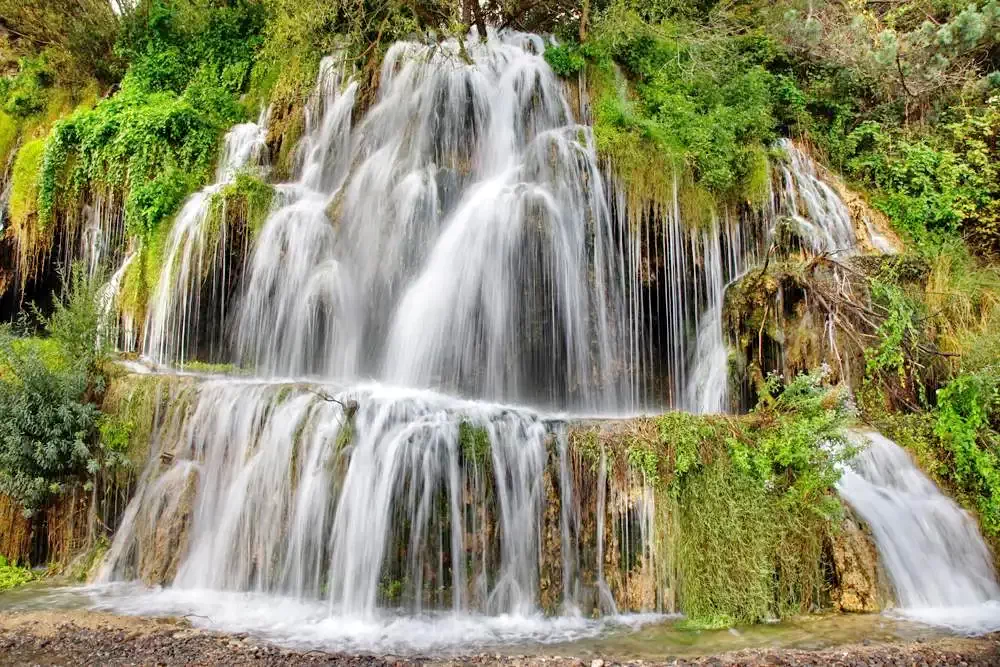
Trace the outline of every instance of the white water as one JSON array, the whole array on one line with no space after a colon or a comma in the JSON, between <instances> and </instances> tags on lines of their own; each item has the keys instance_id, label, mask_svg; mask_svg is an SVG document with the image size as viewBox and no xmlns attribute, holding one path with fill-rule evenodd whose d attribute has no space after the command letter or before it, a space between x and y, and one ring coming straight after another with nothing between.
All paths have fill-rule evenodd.
<instances>
[{"instance_id":1,"label":"white water","mask_svg":"<svg viewBox=\"0 0 1000 667\"><path fill-rule=\"evenodd\" d=\"M829 253L841 258L856 253L858 249L858 234L848 208L831 186L819 178L817 164L789 139L781 139L779 145L788 158L779 162L781 177L781 187L777 194L777 215L792 223L792 231L800 240L805 249L815 253Z\"/></svg>"},{"instance_id":2,"label":"white water","mask_svg":"<svg viewBox=\"0 0 1000 667\"><path fill-rule=\"evenodd\" d=\"M149 305L145 326L144 350L146 355L157 363L182 362L194 356L192 352L202 348L220 348L222 343L204 330L214 322L224 322L233 286L228 282L229 230L224 223L212 228L210 215L214 196L243 169L249 167L262 168L267 162L265 114L259 122L236 125L226 134L216 171L216 182L189 197L174 220L164 249L162 269ZM205 312L216 307L219 312Z\"/></svg>"},{"instance_id":3,"label":"white water","mask_svg":"<svg viewBox=\"0 0 1000 667\"><path fill-rule=\"evenodd\" d=\"M236 328L236 351L242 362L274 375L310 374L330 378L378 377L397 384L437 388L469 396L602 410L630 408L637 369L625 364L625 342L636 325L624 313L625 266L606 201L589 128L574 122L559 82L541 56L544 46L538 37L509 32L484 44L472 38L464 45L471 62L466 62L455 40L434 45L399 42L385 56L377 102L357 127L351 126L357 85L328 58L309 106L296 183L281 187L286 205L269 217L257 245Z\"/></svg>"},{"instance_id":4,"label":"white water","mask_svg":"<svg viewBox=\"0 0 1000 667\"><path fill-rule=\"evenodd\" d=\"M406 641L439 648L471 629L469 641L510 639L554 641L601 632L610 624L639 622L643 619L618 617L599 564L585 563L599 572L597 583L581 580L579 518L575 514L573 476L562 473L555 482L565 510L557 522L563 538L562 618L543 618L539 597L545 500L541 481L550 457L549 439L563 439L558 421L527 409L450 398L436 393L371 385L344 390L330 385L211 378L193 385L172 400L167 414L161 415L148 465L115 538L100 577L103 583L141 578L173 580L170 589L118 597L110 587L98 599L122 611L204 614L225 627L314 635L334 644L369 650L393 650ZM653 568L652 490L638 499L618 498L619 514L628 531L634 514L642 558ZM482 429L489 445L479 461L459 437L463 428ZM613 615L599 622L584 620L576 609L581 590L599 608ZM292 609L306 626L290 626L277 608ZM406 633L425 626L439 628L420 639L405 640ZM348 423L346 405L357 409Z\"/></svg>"},{"instance_id":5,"label":"white water","mask_svg":"<svg viewBox=\"0 0 1000 667\"><path fill-rule=\"evenodd\" d=\"M861 439L869 443L852 462L838 483L839 494L871 527L882 563L894 587L899 613L913 619L962 631L981 633L1000 629L1000 591L990 552L979 533L974 519L940 491L916 466L907 453L895 443L876 433L865 433Z\"/></svg>"},{"instance_id":6,"label":"white water","mask_svg":"<svg viewBox=\"0 0 1000 667\"><path fill-rule=\"evenodd\" d=\"M194 626L229 632L251 632L283 645L337 652L385 655L467 655L486 650L500 650L513 645L564 643L601 636L613 631L635 630L647 624L661 622L668 617L658 614L607 615L597 619L580 616L552 616L507 614L491 615L445 612L403 614L387 610L373 617L332 614L326 604L318 602L270 595L222 592L215 590L149 589L129 584L91 586L88 592L93 608L146 616L187 616Z\"/></svg>"},{"instance_id":7,"label":"white water","mask_svg":"<svg viewBox=\"0 0 1000 667\"><path fill-rule=\"evenodd\" d=\"M98 291L97 298L99 321L101 328L98 332L98 343L107 342L112 345L119 344L121 350L132 350L135 342L135 334L133 324L129 317L116 317L118 303L123 279L129 267L137 256L137 252L130 252L120 266L106 283Z\"/></svg>"}]
</instances>

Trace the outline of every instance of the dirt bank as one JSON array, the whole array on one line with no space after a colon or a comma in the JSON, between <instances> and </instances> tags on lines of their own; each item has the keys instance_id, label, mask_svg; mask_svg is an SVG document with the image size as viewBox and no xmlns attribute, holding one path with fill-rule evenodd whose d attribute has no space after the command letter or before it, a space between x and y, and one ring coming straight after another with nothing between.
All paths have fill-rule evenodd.
<instances>
[{"instance_id":1,"label":"dirt bank","mask_svg":"<svg viewBox=\"0 0 1000 667\"><path fill-rule=\"evenodd\" d=\"M195 629L184 619L149 619L117 616L98 612L18 612L0 616L0 665L301 665L374 665L448 667L460 665L544 665L548 667L611 667L615 665L740 666L784 665L789 666L822 665L847 666L925 666L940 665L971 666L1000 665L1000 636L975 639L945 639L926 643L854 645L819 651L781 650L749 650L719 655L656 663L633 661L618 663L611 658L582 660L565 657L522 657L479 654L450 660L342 655L323 652L283 649L243 634L227 635Z\"/></svg>"}]
</instances>

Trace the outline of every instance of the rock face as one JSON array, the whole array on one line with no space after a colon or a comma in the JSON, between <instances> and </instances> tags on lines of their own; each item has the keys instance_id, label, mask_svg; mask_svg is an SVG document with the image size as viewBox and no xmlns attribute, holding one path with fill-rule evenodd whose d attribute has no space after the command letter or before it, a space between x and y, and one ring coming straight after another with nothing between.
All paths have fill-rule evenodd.
<instances>
[{"instance_id":1,"label":"rock face","mask_svg":"<svg viewBox=\"0 0 1000 667\"><path fill-rule=\"evenodd\" d=\"M862 522L848 512L841 525L840 531L830 537L830 549L834 571L833 576L834 586L831 592L831 601L838 610L845 612L879 612L888 600L888 585L880 569L877 550L870 534Z\"/></svg>"}]
</instances>

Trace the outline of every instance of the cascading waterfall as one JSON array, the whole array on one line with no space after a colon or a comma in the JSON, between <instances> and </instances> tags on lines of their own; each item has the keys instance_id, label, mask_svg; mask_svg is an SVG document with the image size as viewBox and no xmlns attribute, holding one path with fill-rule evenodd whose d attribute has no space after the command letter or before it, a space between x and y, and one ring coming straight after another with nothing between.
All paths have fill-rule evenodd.
<instances>
[{"instance_id":1,"label":"cascading waterfall","mask_svg":"<svg viewBox=\"0 0 1000 667\"><path fill-rule=\"evenodd\" d=\"M725 291L730 281L740 276L756 254L744 248L741 223L727 219L723 224L713 219L713 226L702 233L701 243L703 268L705 279L705 310L701 312L696 323L696 332L694 358L685 389L683 408L700 413L728 412L729 358L728 349L723 336L722 319Z\"/></svg>"},{"instance_id":2,"label":"cascading waterfall","mask_svg":"<svg viewBox=\"0 0 1000 667\"><path fill-rule=\"evenodd\" d=\"M974 519L940 491L916 466L909 455L896 444L877 433L865 433L856 438L864 447L844 472L838 484L839 494L871 527L881 560L893 584L899 609L906 616L936 624L982 632L1000 629L1000 590L990 551L980 535Z\"/></svg>"},{"instance_id":3,"label":"cascading waterfall","mask_svg":"<svg viewBox=\"0 0 1000 667\"><path fill-rule=\"evenodd\" d=\"M782 217L796 222L796 233L810 252L857 252L848 209L792 143L783 144L790 158L777 169L772 201L759 212L721 214L701 229L682 220L676 185L672 204L637 222L621 187L598 166L591 129L574 121L560 83L541 56L545 44L536 36L491 33L488 42L396 43L385 56L376 102L362 117L356 109L358 86L338 55L323 59L289 182L277 185L274 204L240 273L238 305L224 309L230 289L225 233L208 225L211 199L241 168L266 164L264 121L238 126L227 135L214 184L189 198L172 226L146 326L144 353L161 364L182 363L208 350L254 371L254 378L207 379L184 389L157 420L151 456L107 558L101 578L171 584L167 591L129 594L116 608L202 610L225 625L320 636L346 649L391 650L400 636L425 648L457 639L488 643L506 636L576 636L600 628L584 615L674 609L659 585L655 494L649 480L630 480L628 489L616 488L602 452L595 482L580 483L563 422L544 410L617 413L677 406L704 413L727 409L728 354L721 331L725 287L756 262L766 235ZM456 636L441 640L443 614ZM541 622L542 610L564 614ZM438 390L482 400L450 398Z\"/></svg>"},{"instance_id":4,"label":"cascading waterfall","mask_svg":"<svg viewBox=\"0 0 1000 667\"><path fill-rule=\"evenodd\" d=\"M296 183L282 188L286 204L268 219L257 244L237 326L236 349L243 362L275 375L315 375L340 378L372 376L402 385L435 387L471 396L595 410L628 409L633 377L642 371L627 366L622 347L635 323L625 316L622 289L626 271L602 187L590 129L574 123L559 82L542 57L542 39L511 32L484 44L472 38L462 48L453 40L434 45L400 42L386 53L377 102L356 128L351 126L357 85L331 61L325 61L308 114Z\"/></svg>"}]
</instances>

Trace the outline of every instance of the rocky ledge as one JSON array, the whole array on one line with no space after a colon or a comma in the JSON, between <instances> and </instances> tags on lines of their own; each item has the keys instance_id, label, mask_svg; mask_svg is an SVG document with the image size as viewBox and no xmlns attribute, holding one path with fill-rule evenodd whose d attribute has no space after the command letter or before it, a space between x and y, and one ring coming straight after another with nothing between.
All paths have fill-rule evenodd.
<instances>
[{"instance_id":1,"label":"rocky ledge","mask_svg":"<svg viewBox=\"0 0 1000 667\"><path fill-rule=\"evenodd\" d=\"M683 666L741 667L826 665L842 667L934 666L938 665L973 666L1000 665L1000 635L972 639L954 638L922 643L854 645L816 651L781 649L759 649L662 662L622 661L610 659L479 654L447 659L382 656L360 656L281 648L243 634L224 634L195 629L186 618L156 619L125 617L96 612L46 612L9 613L0 617L0 665L275 665L353 665L450 667L460 665L482 665L568 667L598 667L670 665Z\"/></svg>"}]
</instances>

